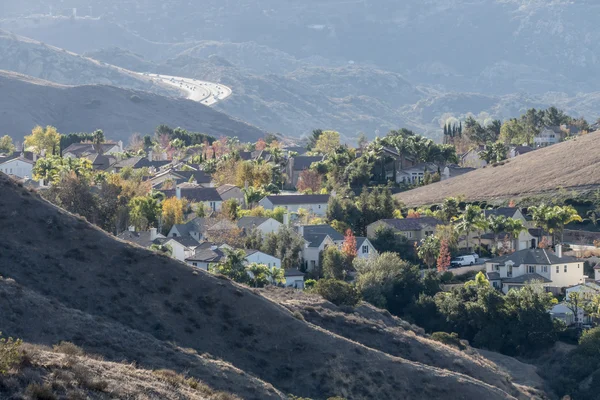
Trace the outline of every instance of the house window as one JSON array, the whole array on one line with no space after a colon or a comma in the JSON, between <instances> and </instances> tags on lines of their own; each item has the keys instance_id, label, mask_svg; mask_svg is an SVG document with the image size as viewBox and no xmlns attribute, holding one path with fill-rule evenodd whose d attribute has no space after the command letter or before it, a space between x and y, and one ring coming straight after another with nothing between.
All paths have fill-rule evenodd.
<instances>
[{"instance_id":1,"label":"house window","mask_svg":"<svg viewBox=\"0 0 600 400\"><path fill-rule=\"evenodd\" d=\"M321 205L318 205L318 208L321 209Z\"/></svg>"},{"instance_id":2,"label":"house window","mask_svg":"<svg viewBox=\"0 0 600 400\"><path fill-rule=\"evenodd\" d=\"M542 266L542 272L547 273L548 271L548 266Z\"/></svg>"},{"instance_id":3,"label":"house window","mask_svg":"<svg viewBox=\"0 0 600 400\"><path fill-rule=\"evenodd\" d=\"M177 237L177 233L173 233L173 237Z\"/></svg>"},{"instance_id":4,"label":"house window","mask_svg":"<svg viewBox=\"0 0 600 400\"><path fill-rule=\"evenodd\" d=\"M556 269L556 273L559 273L560 272L560 268L557 264Z\"/></svg>"},{"instance_id":5,"label":"house window","mask_svg":"<svg viewBox=\"0 0 600 400\"><path fill-rule=\"evenodd\" d=\"M368 254L369 250L368 252L369 249L368 246L364 245L363 247L362 245L362 253L364 254Z\"/></svg>"},{"instance_id":6,"label":"house window","mask_svg":"<svg viewBox=\"0 0 600 400\"><path fill-rule=\"evenodd\" d=\"M193 266L197 266L197 263L195 262L192 263Z\"/></svg>"},{"instance_id":7,"label":"house window","mask_svg":"<svg viewBox=\"0 0 600 400\"><path fill-rule=\"evenodd\" d=\"M216 207L215 202L210 202L210 206L211 210L215 211L216 209Z\"/></svg>"},{"instance_id":8,"label":"house window","mask_svg":"<svg viewBox=\"0 0 600 400\"><path fill-rule=\"evenodd\" d=\"M312 260L310 261L311 269L314 269L316 265L316 264L315 260Z\"/></svg>"},{"instance_id":9,"label":"house window","mask_svg":"<svg viewBox=\"0 0 600 400\"><path fill-rule=\"evenodd\" d=\"M408 232L408 237L411 238L412 238L412 232Z\"/></svg>"},{"instance_id":10,"label":"house window","mask_svg":"<svg viewBox=\"0 0 600 400\"><path fill-rule=\"evenodd\" d=\"M494 265L494 267L495 271L499 271L500 270L500 266L498 264Z\"/></svg>"},{"instance_id":11,"label":"house window","mask_svg":"<svg viewBox=\"0 0 600 400\"><path fill-rule=\"evenodd\" d=\"M564 265L564 272L567 273L567 265Z\"/></svg>"},{"instance_id":12,"label":"house window","mask_svg":"<svg viewBox=\"0 0 600 400\"><path fill-rule=\"evenodd\" d=\"M528 266L528 273L535 273L535 266Z\"/></svg>"}]
</instances>

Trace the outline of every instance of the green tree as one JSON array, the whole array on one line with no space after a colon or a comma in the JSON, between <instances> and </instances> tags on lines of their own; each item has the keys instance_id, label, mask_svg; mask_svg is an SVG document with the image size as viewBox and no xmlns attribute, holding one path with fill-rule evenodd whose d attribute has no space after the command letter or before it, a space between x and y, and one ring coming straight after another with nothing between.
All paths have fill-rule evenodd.
<instances>
[{"instance_id":1,"label":"green tree","mask_svg":"<svg viewBox=\"0 0 600 400\"><path fill-rule=\"evenodd\" d=\"M338 306L346 305L347 306L354 306L360 302L360 294L353 285L340 280L328 279L322 279L317 281L313 288L310 290L320 295L325 299Z\"/></svg>"},{"instance_id":2,"label":"green tree","mask_svg":"<svg viewBox=\"0 0 600 400\"><path fill-rule=\"evenodd\" d=\"M12 337L6 338L1 337L1 331L0 334L0 375L8 373L10 369L19 364L22 358L22 353L21 349L22 341L19 339L13 339Z\"/></svg>"},{"instance_id":3,"label":"green tree","mask_svg":"<svg viewBox=\"0 0 600 400\"><path fill-rule=\"evenodd\" d=\"M488 163L494 163L502 161L507 159L508 149L504 143L499 141L487 146L486 149L481 152L479 156L480 158Z\"/></svg>"},{"instance_id":4,"label":"green tree","mask_svg":"<svg viewBox=\"0 0 600 400\"><path fill-rule=\"evenodd\" d=\"M324 130L318 129L312 131L312 135L308 138L307 149L307 150L311 151L315 148L318 141Z\"/></svg>"},{"instance_id":5,"label":"green tree","mask_svg":"<svg viewBox=\"0 0 600 400\"><path fill-rule=\"evenodd\" d=\"M40 154L44 152L48 155L58 155L60 148L60 136L55 127L49 126L44 128L40 126L36 126L32 131L31 135L25 137L25 142L24 140L25 147L31 147L35 153Z\"/></svg>"},{"instance_id":6,"label":"green tree","mask_svg":"<svg viewBox=\"0 0 600 400\"><path fill-rule=\"evenodd\" d=\"M15 147L14 145L11 137L7 135L0 137L0 154L4 153L5 154L11 154L15 151Z\"/></svg>"},{"instance_id":7,"label":"green tree","mask_svg":"<svg viewBox=\"0 0 600 400\"><path fill-rule=\"evenodd\" d=\"M130 221L137 231L144 231L151 227L157 227L158 221L158 217L161 212L161 205L157 200L149 196L138 196L131 199L129 203L130 215Z\"/></svg>"},{"instance_id":8,"label":"green tree","mask_svg":"<svg viewBox=\"0 0 600 400\"><path fill-rule=\"evenodd\" d=\"M433 235L429 235L422 239L418 247L417 252L418 257L420 258L429 269L433 268L440 253L440 242L438 238Z\"/></svg>"},{"instance_id":9,"label":"green tree","mask_svg":"<svg viewBox=\"0 0 600 400\"><path fill-rule=\"evenodd\" d=\"M466 241L467 249L470 249L469 241L471 232L475 231L481 221L481 217L482 213L480 207L473 205L467 205L463 213L457 218L455 228L458 233L466 235Z\"/></svg>"},{"instance_id":10,"label":"green tree","mask_svg":"<svg viewBox=\"0 0 600 400\"><path fill-rule=\"evenodd\" d=\"M335 246L328 246L323 253L323 262L322 260L323 268L323 277L327 279L336 279L341 280L345 279L347 271L345 269L346 259L343 253Z\"/></svg>"},{"instance_id":11,"label":"green tree","mask_svg":"<svg viewBox=\"0 0 600 400\"><path fill-rule=\"evenodd\" d=\"M327 130L328 131L323 131L317 140L313 151L318 152L324 154L330 154L340 146L340 135L338 132Z\"/></svg>"},{"instance_id":12,"label":"green tree","mask_svg":"<svg viewBox=\"0 0 600 400\"><path fill-rule=\"evenodd\" d=\"M249 285L256 288L260 287L262 288L270 283L270 278L271 274L270 269L267 265L263 264L256 263L252 263L246 267L246 272L250 274Z\"/></svg>"},{"instance_id":13,"label":"green tree","mask_svg":"<svg viewBox=\"0 0 600 400\"><path fill-rule=\"evenodd\" d=\"M250 282L250 276L249 276L245 265L246 253L242 250L224 248L223 251L225 255L226 259L224 263L219 264L212 268L212 271L218 273L222 274L239 283L246 283Z\"/></svg>"}]
</instances>

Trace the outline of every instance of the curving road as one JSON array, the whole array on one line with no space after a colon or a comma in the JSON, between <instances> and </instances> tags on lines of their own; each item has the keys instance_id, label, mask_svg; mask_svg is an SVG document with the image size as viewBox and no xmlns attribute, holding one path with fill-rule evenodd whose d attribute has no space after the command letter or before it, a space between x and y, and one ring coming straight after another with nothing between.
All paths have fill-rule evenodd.
<instances>
[{"instance_id":1,"label":"curving road","mask_svg":"<svg viewBox=\"0 0 600 400\"><path fill-rule=\"evenodd\" d=\"M191 100L196 101L208 106L212 105L228 97L232 94L232 90L225 85L188 78L178 77L166 75L143 73L142 75L162 81L164 83L177 88L183 91L187 94L187 98Z\"/></svg>"}]
</instances>

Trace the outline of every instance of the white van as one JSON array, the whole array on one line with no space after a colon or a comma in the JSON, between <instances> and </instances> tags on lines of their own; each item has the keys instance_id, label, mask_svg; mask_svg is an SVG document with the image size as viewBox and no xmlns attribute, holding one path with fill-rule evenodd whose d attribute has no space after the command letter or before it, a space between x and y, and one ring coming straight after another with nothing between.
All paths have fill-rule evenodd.
<instances>
[{"instance_id":1,"label":"white van","mask_svg":"<svg viewBox=\"0 0 600 400\"><path fill-rule=\"evenodd\" d=\"M476 260L474 256L472 255L463 255L451 260L451 266L453 267L470 266L475 264Z\"/></svg>"}]
</instances>

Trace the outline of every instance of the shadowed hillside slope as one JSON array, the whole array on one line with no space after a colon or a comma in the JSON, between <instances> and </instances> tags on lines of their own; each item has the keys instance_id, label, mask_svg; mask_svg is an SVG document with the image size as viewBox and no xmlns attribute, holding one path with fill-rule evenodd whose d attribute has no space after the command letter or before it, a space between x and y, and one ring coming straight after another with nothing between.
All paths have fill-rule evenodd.
<instances>
[{"instance_id":1,"label":"shadowed hillside slope","mask_svg":"<svg viewBox=\"0 0 600 400\"><path fill-rule=\"evenodd\" d=\"M144 134L152 133L159 124L181 127L191 131L200 132L216 136L238 136L241 140L254 141L264 136L264 132L253 126L232 118L227 115L194 101L157 95L152 93L101 85L65 86L6 71L0 71L0 131L5 132L19 140L36 125L54 125L60 133L85 132L101 128L111 139L127 141L130 135L136 132Z\"/></svg>"},{"instance_id":2,"label":"shadowed hillside slope","mask_svg":"<svg viewBox=\"0 0 600 400\"><path fill-rule=\"evenodd\" d=\"M84 221L41 200L37 194L19 187L4 175L0 175L0 233L5 239L0 242L0 275L10 279L0 285L5 295L0 295L0 309L9 311L0 313L0 322L5 334L20 337L35 344L53 344L60 340L69 340L111 360L137 361L142 368L170 368L180 373L185 372L219 390L230 379L229 391L246 398L274 398L279 395L268 384L282 392L319 399L337 395L351 399L386 399L409 398L446 399L503 399L523 397L508 379L495 382L496 386L463 374L394 356L360 344L295 318L290 311L255 292L241 287L224 278L213 276L152 252L120 242ZM223 368L214 360L210 369L210 357L222 360Z\"/></svg>"},{"instance_id":3,"label":"shadowed hillside slope","mask_svg":"<svg viewBox=\"0 0 600 400\"><path fill-rule=\"evenodd\" d=\"M595 132L571 140L531 152L506 161L467 173L458 177L397 194L396 197L409 207L437 204L447 197L463 195L466 201L504 201L543 194L547 195L562 189L584 192L600 187L600 175L598 171L600 167L600 132Z\"/></svg>"}]
</instances>

